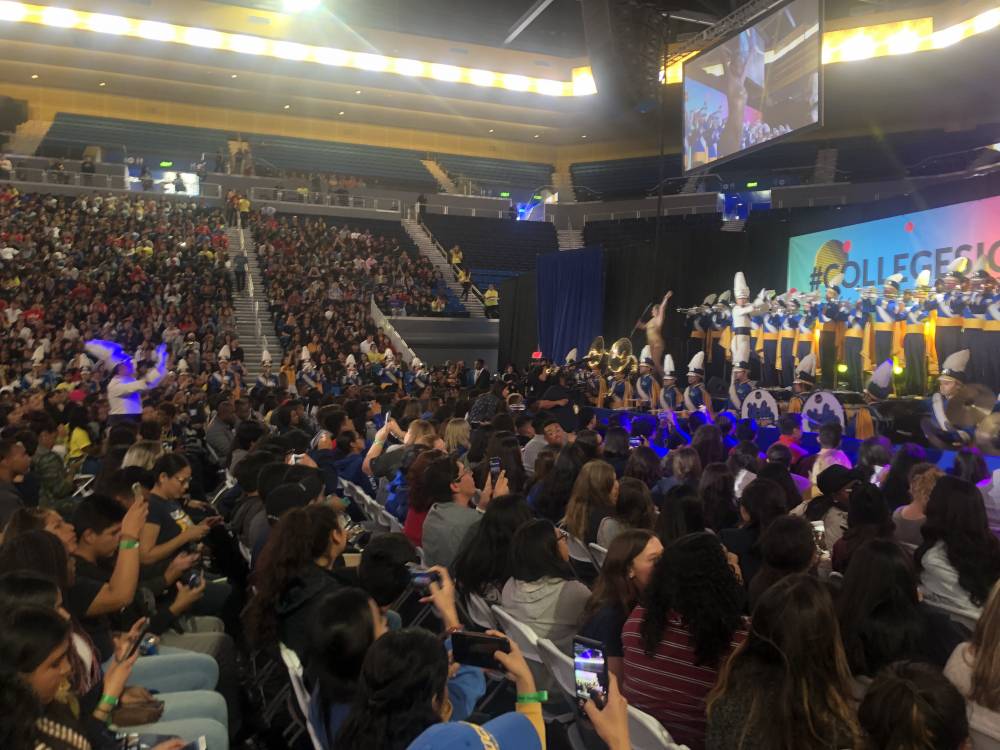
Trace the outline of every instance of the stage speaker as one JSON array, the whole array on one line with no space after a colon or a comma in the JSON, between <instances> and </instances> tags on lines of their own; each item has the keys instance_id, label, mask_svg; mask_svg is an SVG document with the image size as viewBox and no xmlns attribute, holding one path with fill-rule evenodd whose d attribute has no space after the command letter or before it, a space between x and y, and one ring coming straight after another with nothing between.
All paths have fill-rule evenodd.
<instances>
[{"instance_id":1,"label":"stage speaker","mask_svg":"<svg viewBox=\"0 0 1000 750\"><path fill-rule=\"evenodd\" d=\"M584 34L599 97L606 103L628 111L648 112L656 105L658 77L667 22L656 8L617 0L581 0Z\"/></svg>"}]
</instances>

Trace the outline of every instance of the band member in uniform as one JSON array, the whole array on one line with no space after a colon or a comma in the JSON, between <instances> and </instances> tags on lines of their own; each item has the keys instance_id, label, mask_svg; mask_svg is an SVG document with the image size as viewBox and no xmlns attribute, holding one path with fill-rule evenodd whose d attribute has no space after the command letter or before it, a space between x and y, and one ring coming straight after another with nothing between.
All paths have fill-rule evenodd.
<instances>
[{"instance_id":1,"label":"band member in uniform","mask_svg":"<svg viewBox=\"0 0 1000 750\"><path fill-rule=\"evenodd\" d=\"M942 362L955 352L962 348L965 300L965 294L958 287L961 263L966 258L958 258L949 265L947 276L938 282L939 289L924 303L928 310L936 310L935 333L935 349L938 362ZM985 255L979 260L985 260Z\"/></svg>"},{"instance_id":2,"label":"band member in uniform","mask_svg":"<svg viewBox=\"0 0 1000 750\"><path fill-rule=\"evenodd\" d=\"M729 390L729 407L739 415L743 402L753 389L753 386L749 380L749 354L744 345L733 350L733 367L732 378Z\"/></svg>"},{"instance_id":3,"label":"band member in uniform","mask_svg":"<svg viewBox=\"0 0 1000 750\"><path fill-rule=\"evenodd\" d=\"M661 410L676 411L680 411L684 409L684 396L683 392L676 383L676 374L673 360L671 354L666 354L663 363L663 385L660 392L658 403Z\"/></svg>"},{"instance_id":4,"label":"band member in uniform","mask_svg":"<svg viewBox=\"0 0 1000 750\"><path fill-rule=\"evenodd\" d=\"M923 303L929 287L929 270L921 271L916 282L917 287L914 293L907 292L900 306L906 317L906 327L903 342L905 369L903 392L907 395L925 395L927 386L927 355L924 323L929 313Z\"/></svg>"},{"instance_id":5,"label":"band member in uniform","mask_svg":"<svg viewBox=\"0 0 1000 750\"><path fill-rule=\"evenodd\" d=\"M742 272L737 272L734 277L733 290L733 295L735 302L731 309L731 322L730 357L735 366L737 352L746 353L745 361L749 362L749 354L752 350L751 332L752 330L751 319L757 309L750 301L750 289Z\"/></svg>"},{"instance_id":6,"label":"band member in uniform","mask_svg":"<svg viewBox=\"0 0 1000 750\"><path fill-rule=\"evenodd\" d=\"M778 300L784 311L781 317L778 346L779 358L777 365L782 387L790 388L794 379L795 367L797 361L795 344L800 316L800 304L793 296L793 292L789 291Z\"/></svg>"},{"instance_id":7,"label":"band member in uniform","mask_svg":"<svg viewBox=\"0 0 1000 750\"><path fill-rule=\"evenodd\" d=\"M820 326L819 347L819 361L822 384L824 388L833 389L836 385L838 357L838 344L842 335L840 330L846 317L844 313L839 299L840 293L840 284L843 278L843 274L838 274L827 282L826 302L818 306L817 317Z\"/></svg>"},{"instance_id":8,"label":"band member in uniform","mask_svg":"<svg viewBox=\"0 0 1000 750\"><path fill-rule=\"evenodd\" d=\"M84 349L88 354L103 362L112 374L106 388L109 411L108 424L120 422L139 422L142 417L142 392L156 387L165 377L168 357L166 346L162 344L156 348L156 362L140 379L135 378L136 363L117 343L96 339L85 342Z\"/></svg>"},{"instance_id":9,"label":"band member in uniform","mask_svg":"<svg viewBox=\"0 0 1000 750\"><path fill-rule=\"evenodd\" d=\"M846 310L846 327L843 345L843 360L847 368L846 377L848 391L860 391L862 387L864 368L864 337L865 327L869 317L865 311L863 302L859 300Z\"/></svg>"},{"instance_id":10,"label":"band member in uniform","mask_svg":"<svg viewBox=\"0 0 1000 750\"><path fill-rule=\"evenodd\" d=\"M731 296L730 291L726 290L720 295L711 315L711 326L708 333L708 353L706 371L708 375L723 378L725 375L727 350L723 342L728 333L731 337L731 330L732 318L729 303Z\"/></svg>"},{"instance_id":11,"label":"band member in uniform","mask_svg":"<svg viewBox=\"0 0 1000 750\"><path fill-rule=\"evenodd\" d=\"M815 388L816 383L815 372L815 356L811 353L803 358L797 367L792 385L793 395L789 402L789 412L800 413L803 409L804 403L808 396Z\"/></svg>"},{"instance_id":12,"label":"band member in uniform","mask_svg":"<svg viewBox=\"0 0 1000 750\"><path fill-rule=\"evenodd\" d=\"M691 326L687 346L687 354L689 358L699 351L706 351L706 338L711 327L711 308L716 300L716 294L710 294L704 300L701 306L688 309L686 314Z\"/></svg>"},{"instance_id":13,"label":"band member in uniform","mask_svg":"<svg viewBox=\"0 0 1000 750\"><path fill-rule=\"evenodd\" d=\"M277 388L279 383L278 377L271 372L272 364L271 355L267 350L263 350L261 357L261 373L255 380L254 386L264 388Z\"/></svg>"},{"instance_id":14,"label":"band member in uniform","mask_svg":"<svg viewBox=\"0 0 1000 750\"><path fill-rule=\"evenodd\" d=\"M886 278L883 287L883 298L874 298L874 291L869 295L867 309L873 316L872 328L874 333L874 361L881 362L894 356L895 344L894 334L897 321L906 317L896 299L903 278L902 274L897 273Z\"/></svg>"},{"instance_id":15,"label":"band member in uniform","mask_svg":"<svg viewBox=\"0 0 1000 750\"><path fill-rule=\"evenodd\" d=\"M814 325L817 313L816 305L810 301L806 301L798 315L795 347L796 361L796 367L799 367L804 360L813 353L814 339ZM794 387L794 374L792 383Z\"/></svg>"},{"instance_id":16,"label":"band member in uniform","mask_svg":"<svg viewBox=\"0 0 1000 750\"><path fill-rule=\"evenodd\" d=\"M410 373L411 377L410 384L414 395L420 395L430 384L430 376L423 362L417 357L413 357L410 364Z\"/></svg>"},{"instance_id":17,"label":"band member in uniform","mask_svg":"<svg viewBox=\"0 0 1000 750\"><path fill-rule=\"evenodd\" d=\"M970 357L970 350L964 349L952 354L943 362L938 380L938 391L934 393L931 399L932 416L923 418L922 423L925 433L938 438L942 443L954 446L964 445L971 442L972 436L970 432L958 428L950 423L946 416L945 409L950 398L955 395L961 385L966 382L967 375L966 370Z\"/></svg>"},{"instance_id":18,"label":"band member in uniform","mask_svg":"<svg viewBox=\"0 0 1000 750\"><path fill-rule=\"evenodd\" d=\"M650 409L658 403L660 387L652 373L654 364L651 354L651 347L647 344L641 352L639 362L639 371L634 384L633 395L638 407L642 409Z\"/></svg>"},{"instance_id":19,"label":"band member in uniform","mask_svg":"<svg viewBox=\"0 0 1000 750\"><path fill-rule=\"evenodd\" d=\"M762 340L759 345L761 372L760 382L762 387L774 387L778 385L778 371L777 367L779 340L783 317L778 306L772 301L765 300L764 304L769 308L763 313L761 333Z\"/></svg>"},{"instance_id":20,"label":"band member in uniform","mask_svg":"<svg viewBox=\"0 0 1000 750\"><path fill-rule=\"evenodd\" d=\"M627 376L627 371L620 371L611 375L608 380L608 386L606 400L606 408L611 408L616 410L627 409L630 401L632 400L632 387Z\"/></svg>"},{"instance_id":21,"label":"band member in uniform","mask_svg":"<svg viewBox=\"0 0 1000 750\"><path fill-rule=\"evenodd\" d=\"M886 360L879 365L873 372L871 377L863 392L866 403L876 403L887 399L891 395L892 389L893 365L892 360Z\"/></svg>"},{"instance_id":22,"label":"band member in uniform","mask_svg":"<svg viewBox=\"0 0 1000 750\"><path fill-rule=\"evenodd\" d=\"M705 356L703 352L697 352L689 363L687 375L688 385L684 392L684 401L685 407L688 412L698 411L703 409L712 415L712 401L703 381L705 373L704 366Z\"/></svg>"}]
</instances>

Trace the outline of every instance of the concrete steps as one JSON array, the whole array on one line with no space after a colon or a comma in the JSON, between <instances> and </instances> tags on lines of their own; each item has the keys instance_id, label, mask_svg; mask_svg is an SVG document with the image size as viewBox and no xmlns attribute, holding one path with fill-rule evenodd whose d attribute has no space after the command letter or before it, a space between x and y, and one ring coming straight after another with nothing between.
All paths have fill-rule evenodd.
<instances>
[{"instance_id":1,"label":"concrete steps","mask_svg":"<svg viewBox=\"0 0 1000 750\"><path fill-rule=\"evenodd\" d=\"M441 272L449 288L459 299L462 292L461 286L455 279L455 275L450 264L439 248L432 235L415 219L404 218L401 223L422 254L431 261L435 268ZM471 293L468 300L462 303L468 311L471 317L485 317L485 312L481 301Z\"/></svg>"},{"instance_id":2,"label":"concrete steps","mask_svg":"<svg viewBox=\"0 0 1000 750\"><path fill-rule=\"evenodd\" d=\"M445 193L457 193L457 187L444 169L434 160L428 159L421 162L434 178Z\"/></svg>"},{"instance_id":3,"label":"concrete steps","mask_svg":"<svg viewBox=\"0 0 1000 750\"><path fill-rule=\"evenodd\" d=\"M274 334L273 323L256 253L256 247L250 231L231 226L227 228L230 257L243 252L247 260L247 280L243 291L234 293L234 308L237 334L245 355L244 367L247 381L252 383L260 373L261 356L266 347L276 367L280 362L282 353Z\"/></svg>"},{"instance_id":4,"label":"concrete steps","mask_svg":"<svg viewBox=\"0 0 1000 750\"><path fill-rule=\"evenodd\" d=\"M37 149L53 124L52 121L29 119L17 126L15 132L5 147L4 151L11 154L34 155Z\"/></svg>"},{"instance_id":5,"label":"concrete steps","mask_svg":"<svg viewBox=\"0 0 1000 750\"><path fill-rule=\"evenodd\" d=\"M582 248L584 244L583 230L579 229L574 229L563 229L557 230L558 244L560 251Z\"/></svg>"}]
</instances>

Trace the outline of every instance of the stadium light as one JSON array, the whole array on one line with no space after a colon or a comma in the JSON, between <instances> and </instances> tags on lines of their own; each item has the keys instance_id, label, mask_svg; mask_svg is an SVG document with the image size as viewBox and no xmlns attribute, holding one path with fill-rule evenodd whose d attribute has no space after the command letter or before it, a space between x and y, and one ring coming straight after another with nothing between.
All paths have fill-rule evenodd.
<instances>
[{"instance_id":1,"label":"stadium light","mask_svg":"<svg viewBox=\"0 0 1000 750\"><path fill-rule=\"evenodd\" d=\"M293 61L302 61L308 56L309 50L307 46L299 43L284 41L277 41L272 44L273 54L280 58Z\"/></svg>"},{"instance_id":2,"label":"stadium light","mask_svg":"<svg viewBox=\"0 0 1000 750\"><path fill-rule=\"evenodd\" d=\"M354 60L361 69L372 72L384 72L389 66L389 59L382 55L366 53L357 53Z\"/></svg>"},{"instance_id":3,"label":"stadium light","mask_svg":"<svg viewBox=\"0 0 1000 750\"><path fill-rule=\"evenodd\" d=\"M65 28L70 28L78 24L80 20L80 16L77 12L70 9L54 6L50 6L43 10L41 19L43 24L56 27Z\"/></svg>"},{"instance_id":4,"label":"stadium light","mask_svg":"<svg viewBox=\"0 0 1000 750\"><path fill-rule=\"evenodd\" d=\"M422 77L426 76L426 63L417 60L409 59L396 59L393 66L396 73L406 76L417 77Z\"/></svg>"},{"instance_id":5,"label":"stadium light","mask_svg":"<svg viewBox=\"0 0 1000 750\"><path fill-rule=\"evenodd\" d=\"M235 34L228 36L228 43L229 49L235 52L252 55L260 55L265 53L268 45L268 41L260 37Z\"/></svg>"},{"instance_id":6,"label":"stadium light","mask_svg":"<svg viewBox=\"0 0 1000 750\"><path fill-rule=\"evenodd\" d=\"M443 64L432 63L430 66L430 76L436 80L448 82L458 82L462 76L462 70L456 66Z\"/></svg>"},{"instance_id":7,"label":"stadium light","mask_svg":"<svg viewBox=\"0 0 1000 750\"><path fill-rule=\"evenodd\" d=\"M223 40L222 34L216 31L202 28L189 27L184 30L184 42L189 45L207 48L215 49L222 48Z\"/></svg>"},{"instance_id":8,"label":"stadium light","mask_svg":"<svg viewBox=\"0 0 1000 750\"><path fill-rule=\"evenodd\" d=\"M127 33L131 30L132 22L128 19L115 15L95 13L90 15L86 21L86 27L90 30L95 32L116 35L122 35Z\"/></svg>"},{"instance_id":9,"label":"stadium light","mask_svg":"<svg viewBox=\"0 0 1000 750\"><path fill-rule=\"evenodd\" d=\"M169 42L175 40L177 33L177 29L173 25L154 21L140 21L138 28L138 32L139 36L148 40L153 41Z\"/></svg>"},{"instance_id":10,"label":"stadium light","mask_svg":"<svg viewBox=\"0 0 1000 750\"><path fill-rule=\"evenodd\" d=\"M0 21L17 22L22 21L27 14L27 8L21 2L11 2L5 1L0 3Z\"/></svg>"},{"instance_id":11,"label":"stadium light","mask_svg":"<svg viewBox=\"0 0 1000 750\"><path fill-rule=\"evenodd\" d=\"M313 50L313 58L318 62L325 65L336 66L347 66L351 59L351 53L340 49L322 47Z\"/></svg>"}]
</instances>

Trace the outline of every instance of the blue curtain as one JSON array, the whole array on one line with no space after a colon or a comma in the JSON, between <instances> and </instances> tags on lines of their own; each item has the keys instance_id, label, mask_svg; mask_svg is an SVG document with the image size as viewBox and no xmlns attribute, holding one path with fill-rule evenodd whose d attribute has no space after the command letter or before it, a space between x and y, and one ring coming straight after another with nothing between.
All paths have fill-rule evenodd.
<instances>
[{"instance_id":1,"label":"blue curtain","mask_svg":"<svg viewBox=\"0 0 1000 750\"><path fill-rule=\"evenodd\" d=\"M576 346L580 357L584 356L592 340L601 333L603 325L604 295L604 275L603 252L599 246L543 255L537 257L537 286L538 340L544 355L561 364L566 354Z\"/></svg>"}]
</instances>

